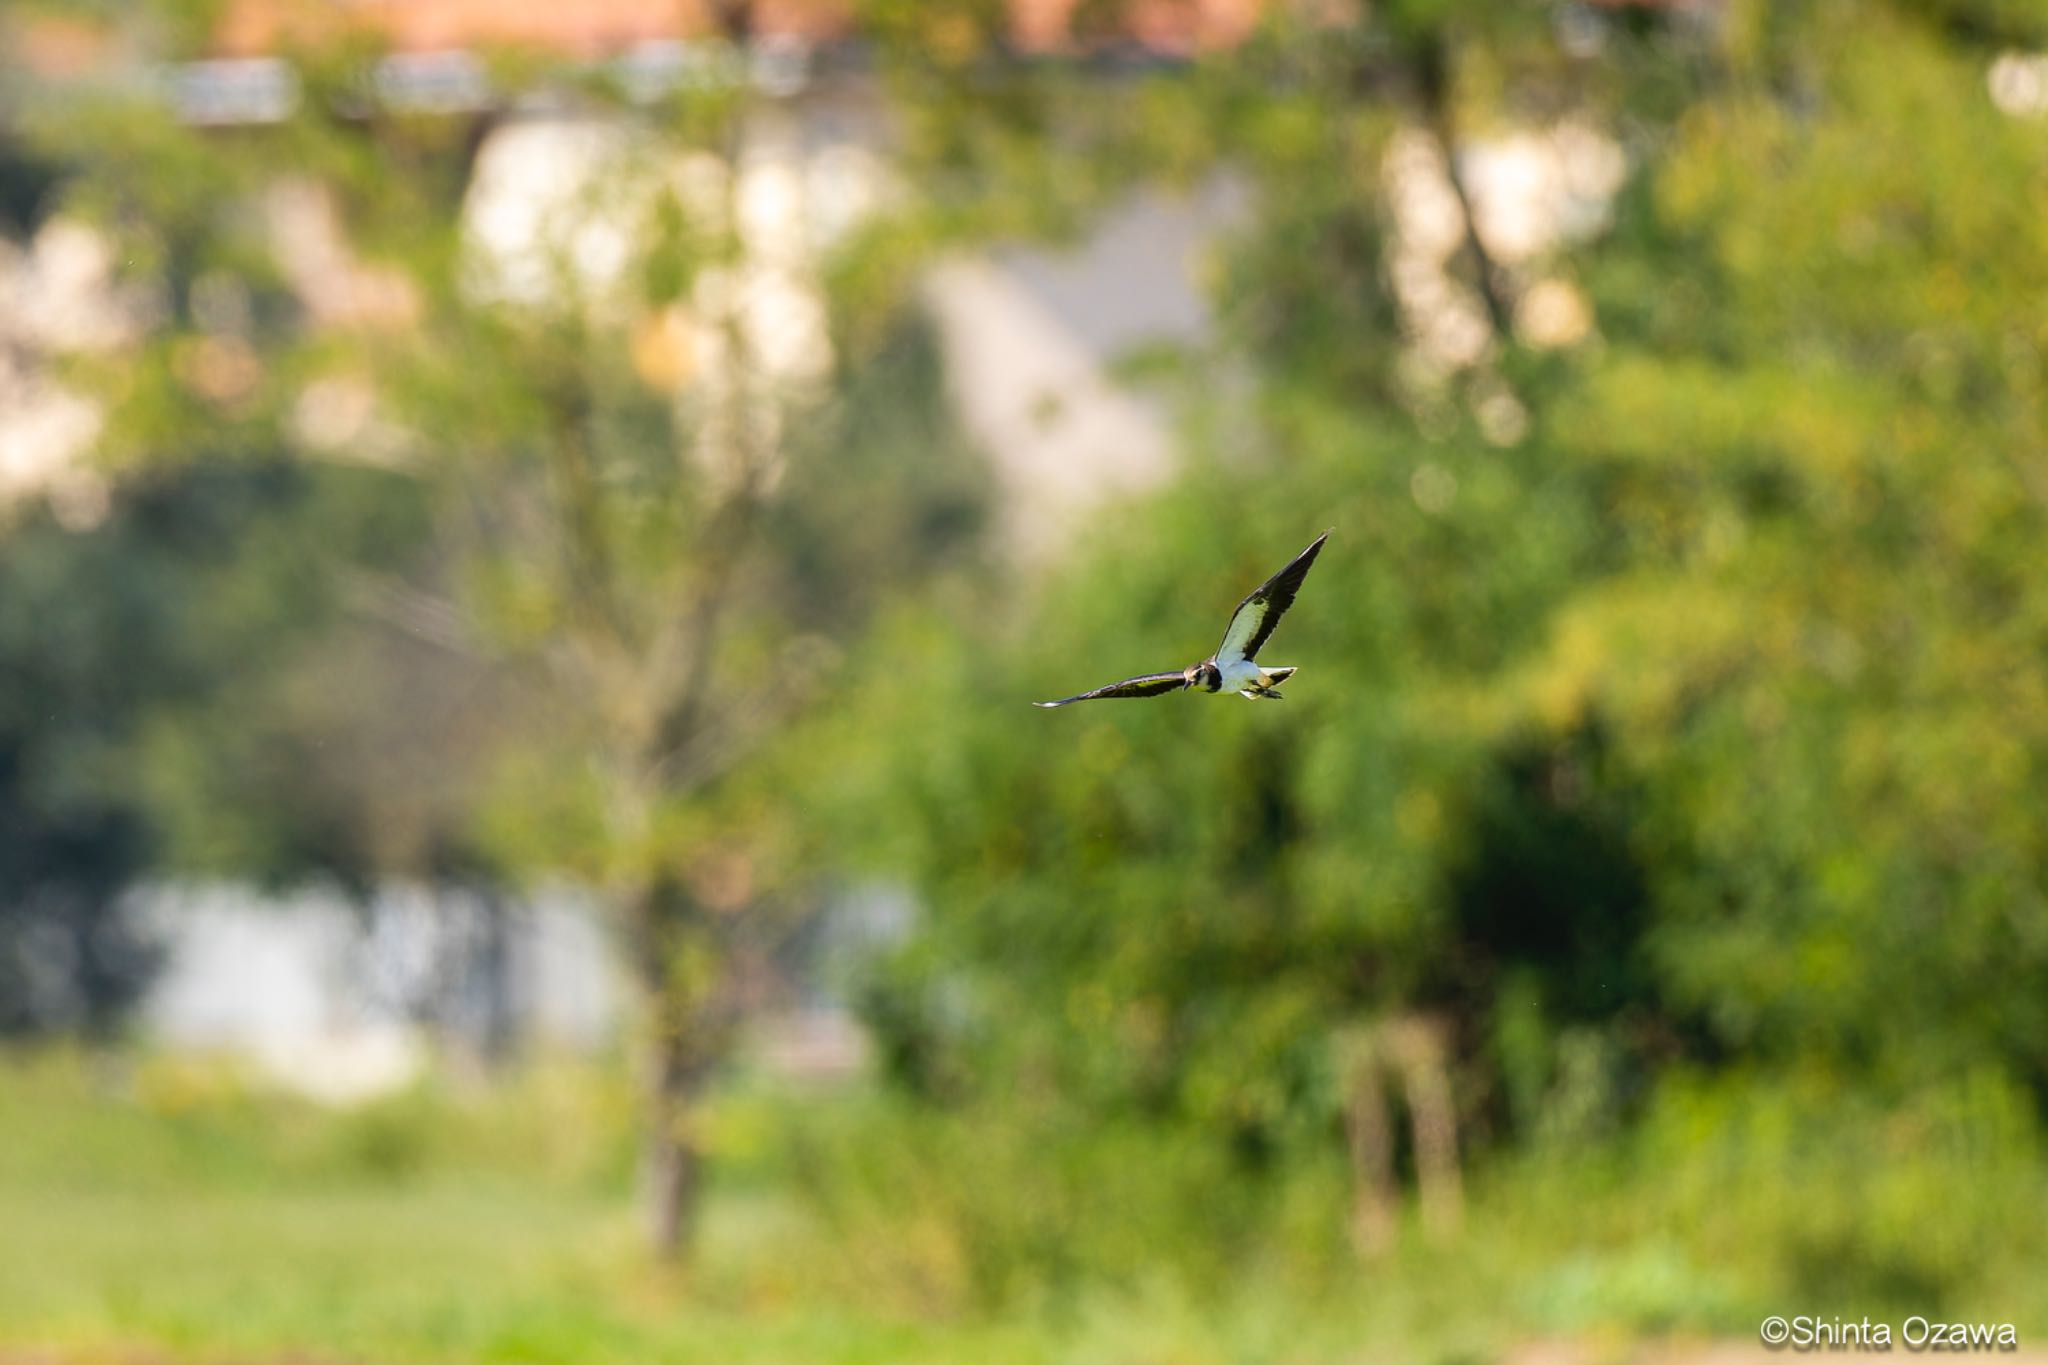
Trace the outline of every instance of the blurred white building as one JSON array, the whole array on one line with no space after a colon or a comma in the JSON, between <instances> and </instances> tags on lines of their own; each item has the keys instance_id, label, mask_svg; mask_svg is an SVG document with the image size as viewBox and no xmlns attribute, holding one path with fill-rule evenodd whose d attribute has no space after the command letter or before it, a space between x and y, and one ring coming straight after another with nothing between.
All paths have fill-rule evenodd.
<instances>
[{"instance_id":1,"label":"blurred white building","mask_svg":"<svg viewBox=\"0 0 2048 1365\"><path fill-rule=\"evenodd\" d=\"M124 295L114 285L112 254L102 236L81 224L53 218L19 245L0 235L0 505L31 492L47 492L66 520L90 521L104 502L106 488L85 459L103 424L99 406L61 381L57 372L63 357L125 345L136 338L148 301Z\"/></svg>"},{"instance_id":2,"label":"blurred white building","mask_svg":"<svg viewBox=\"0 0 2048 1365\"><path fill-rule=\"evenodd\" d=\"M617 1037L624 997L615 956L590 903L568 890L489 904L462 896L396 887L358 905L336 894L308 891L274 898L231 883L148 888L136 893L145 932L163 948L164 962L141 1006L139 1023L152 1042L249 1061L273 1081L324 1101L348 1102L402 1087L427 1064L431 1045L482 1060L514 1046L597 1052Z\"/></svg>"}]
</instances>

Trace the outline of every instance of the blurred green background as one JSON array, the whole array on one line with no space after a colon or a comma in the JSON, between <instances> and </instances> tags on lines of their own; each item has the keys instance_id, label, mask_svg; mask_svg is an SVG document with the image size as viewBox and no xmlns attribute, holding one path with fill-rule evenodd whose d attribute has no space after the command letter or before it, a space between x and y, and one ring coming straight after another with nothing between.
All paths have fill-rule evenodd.
<instances>
[{"instance_id":1,"label":"blurred green background","mask_svg":"<svg viewBox=\"0 0 2048 1365\"><path fill-rule=\"evenodd\" d=\"M1746 1358L1764 1315L2004 1323L2040 1351L2048 1305L2048 7L1995 0L1078 0L522 4L14 0L0 7L0 1360L1720 1361ZM1327 526L1334 535L1264 662L1300 666L1282 707L1186 695L1041 713L1024 704L1206 656L1232 603Z\"/></svg>"}]
</instances>

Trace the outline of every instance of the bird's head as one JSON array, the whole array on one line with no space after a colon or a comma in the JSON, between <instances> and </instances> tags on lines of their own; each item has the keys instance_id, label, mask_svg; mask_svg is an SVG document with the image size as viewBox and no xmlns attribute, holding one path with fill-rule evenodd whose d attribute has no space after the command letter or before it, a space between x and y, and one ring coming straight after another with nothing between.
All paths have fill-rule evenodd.
<instances>
[{"instance_id":1,"label":"bird's head","mask_svg":"<svg viewBox=\"0 0 2048 1365\"><path fill-rule=\"evenodd\" d=\"M1220 669L1213 661L1206 661L1188 669L1188 686L1198 688L1212 693L1221 690L1222 681Z\"/></svg>"}]
</instances>

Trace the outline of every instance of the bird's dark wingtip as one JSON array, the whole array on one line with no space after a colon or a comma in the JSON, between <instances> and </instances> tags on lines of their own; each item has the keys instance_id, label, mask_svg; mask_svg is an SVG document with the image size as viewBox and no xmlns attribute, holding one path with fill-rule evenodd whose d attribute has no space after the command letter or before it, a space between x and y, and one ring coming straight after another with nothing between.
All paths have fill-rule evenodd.
<instances>
[{"instance_id":1,"label":"bird's dark wingtip","mask_svg":"<svg viewBox=\"0 0 2048 1365\"><path fill-rule=\"evenodd\" d=\"M1048 709L1053 709L1065 704L1064 702L1056 701L1051 702L1041 701L1033 701L1031 704L1036 707Z\"/></svg>"}]
</instances>

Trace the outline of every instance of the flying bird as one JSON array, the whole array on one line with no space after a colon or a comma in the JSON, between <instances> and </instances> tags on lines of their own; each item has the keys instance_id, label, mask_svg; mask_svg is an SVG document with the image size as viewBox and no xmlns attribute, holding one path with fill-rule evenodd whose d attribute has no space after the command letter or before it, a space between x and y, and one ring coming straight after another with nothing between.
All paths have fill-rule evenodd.
<instances>
[{"instance_id":1,"label":"flying bird","mask_svg":"<svg viewBox=\"0 0 2048 1365\"><path fill-rule=\"evenodd\" d=\"M1155 696L1192 687L1210 693L1232 690L1247 698L1282 699L1277 687L1298 671L1295 667L1260 668L1253 660L1292 602L1330 532L1326 532L1250 594L1235 609L1218 650L1209 658L1182 670L1138 676L1059 700L1032 703L1048 709L1086 700Z\"/></svg>"}]
</instances>

